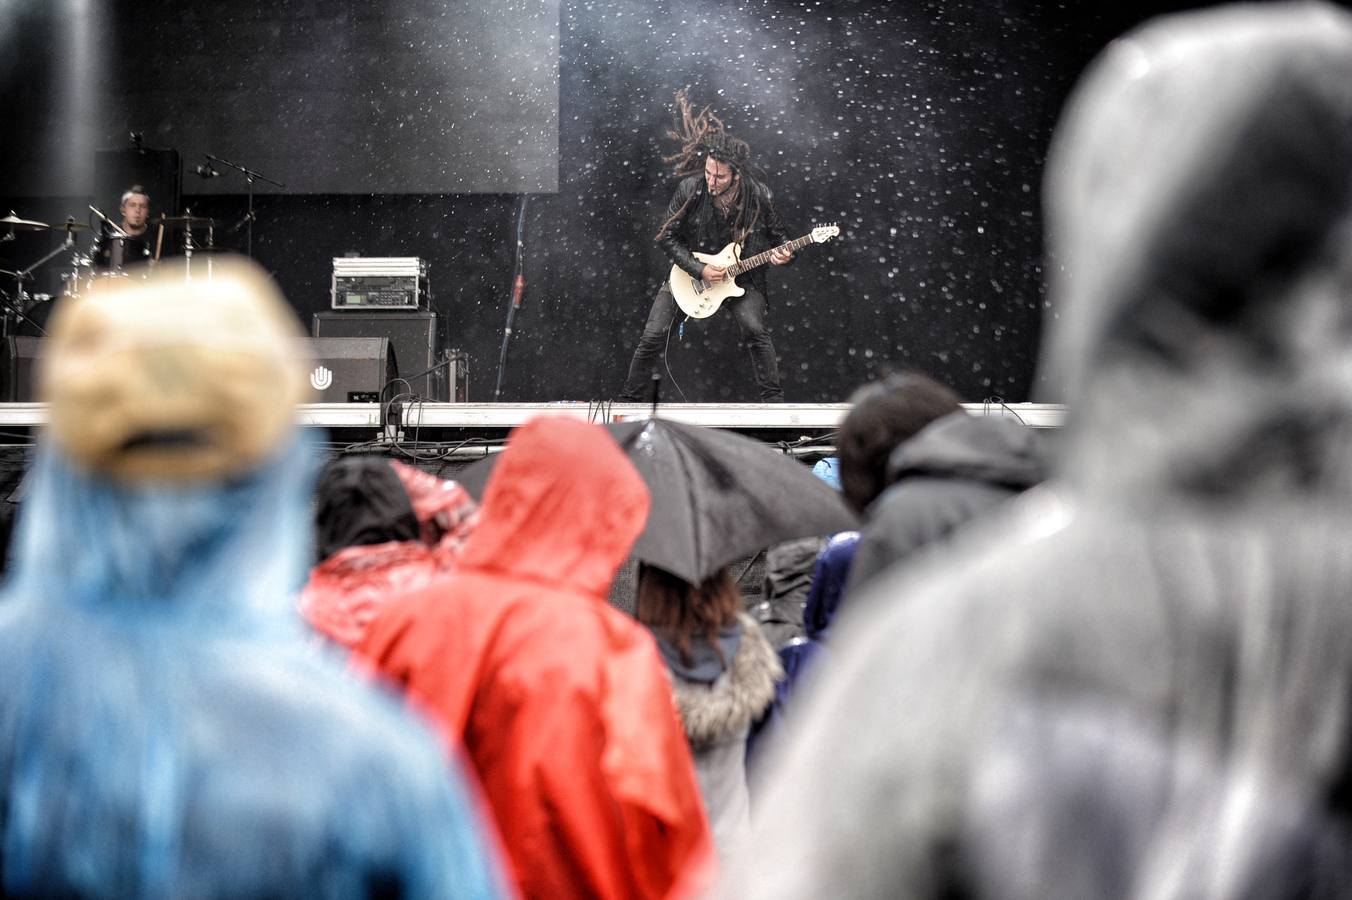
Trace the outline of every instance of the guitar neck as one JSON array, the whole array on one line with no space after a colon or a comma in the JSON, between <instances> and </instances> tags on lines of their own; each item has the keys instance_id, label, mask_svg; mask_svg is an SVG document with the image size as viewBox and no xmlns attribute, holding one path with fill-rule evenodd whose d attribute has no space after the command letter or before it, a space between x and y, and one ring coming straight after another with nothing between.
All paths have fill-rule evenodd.
<instances>
[{"instance_id":1,"label":"guitar neck","mask_svg":"<svg viewBox=\"0 0 1352 900\"><path fill-rule=\"evenodd\" d=\"M795 251L811 243L813 237L809 234L787 242L777 247L741 260L726 269L728 277L735 277L742 273L758 267L770 261L772 253L781 250Z\"/></svg>"}]
</instances>

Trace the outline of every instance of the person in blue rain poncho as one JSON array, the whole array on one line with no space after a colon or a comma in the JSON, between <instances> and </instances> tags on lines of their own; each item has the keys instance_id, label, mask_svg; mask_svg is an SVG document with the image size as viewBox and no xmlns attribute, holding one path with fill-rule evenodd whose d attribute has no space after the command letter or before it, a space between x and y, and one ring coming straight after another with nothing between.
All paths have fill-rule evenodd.
<instances>
[{"instance_id":1,"label":"person in blue rain poncho","mask_svg":"<svg viewBox=\"0 0 1352 900\"><path fill-rule=\"evenodd\" d=\"M470 797L436 741L411 714L347 674L308 640L290 599L305 577L311 547L307 505L316 450L294 425L294 405L305 389L293 318L261 271L243 262L218 267L211 282L164 275L110 284L62 312L52 325L42 382L51 422L37 449L0 610L0 896L214 897L497 896L501 893L491 834L484 838Z\"/></svg>"}]
</instances>

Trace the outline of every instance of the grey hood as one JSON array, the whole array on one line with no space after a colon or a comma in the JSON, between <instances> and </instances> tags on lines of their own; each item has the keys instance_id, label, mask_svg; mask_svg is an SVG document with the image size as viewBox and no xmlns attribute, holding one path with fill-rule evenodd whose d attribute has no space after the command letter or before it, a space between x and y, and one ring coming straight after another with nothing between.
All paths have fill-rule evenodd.
<instances>
[{"instance_id":1,"label":"grey hood","mask_svg":"<svg viewBox=\"0 0 1352 900\"><path fill-rule=\"evenodd\" d=\"M1194 13L1160 20L1115 43L1092 68L1067 107L1050 152L1045 183L1051 265L1051 323L1042 376L1069 405L1064 473L1078 489L1111 492L1145 501L1168 492L1201 497L1310 490L1348 494L1347 460L1352 452L1352 235L1348 229L1352 189L1352 36L1346 16L1321 4L1256 4L1189 28Z\"/></svg>"},{"instance_id":2,"label":"grey hood","mask_svg":"<svg viewBox=\"0 0 1352 900\"><path fill-rule=\"evenodd\" d=\"M889 484L913 476L955 477L1022 490L1041 482L1045 476L1043 451L1036 433L1014 418L974 416L964 412L955 412L933 422L895 449L889 459L887 473Z\"/></svg>"},{"instance_id":3,"label":"grey hood","mask_svg":"<svg viewBox=\"0 0 1352 900\"><path fill-rule=\"evenodd\" d=\"M878 579L832 631L834 666L807 700L793 745L770 775L749 852L721 896L781 900L818 897L1187 898L1347 897L1352 806L1352 502L1352 233L1352 17L1324 4L1251 4L1170 16L1115 44L1082 82L1057 132L1046 178L1050 244L1056 263L1047 374L1065 385L1070 414L1052 483L1018 497L1004 518L970 530L945 553Z\"/></svg>"},{"instance_id":4,"label":"grey hood","mask_svg":"<svg viewBox=\"0 0 1352 900\"><path fill-rule=\"evenodd\" d=\"M744 736L751 723L763 713L775 696L775 683L783 679L783 670L776 653L754 621L743 613L737 618L742 629L742 638L728 669L713 683L702 683L675 677L673 686L676 703L689 741L696 751L709 745Z\"/></svg>"}]
</instances>

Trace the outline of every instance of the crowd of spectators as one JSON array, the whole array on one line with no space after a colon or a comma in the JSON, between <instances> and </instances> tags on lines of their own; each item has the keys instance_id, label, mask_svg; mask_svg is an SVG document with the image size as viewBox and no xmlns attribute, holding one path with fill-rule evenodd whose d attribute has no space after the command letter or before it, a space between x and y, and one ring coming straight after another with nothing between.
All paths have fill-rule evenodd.
<instances>
[{"instance_id":1,"label":"crowd of spectators","mask_svg":"<svg viewBox=\"0 0 1352 900\"><path fill-rule=\"evenodd\" d=\"M859 388L817 475L838 489L859 527L770 546L765 601L749 609L726 565L689 580L636 555L656 493L607 429L565 417L537 417L513 431L477 502L462 485L376 455L327 459L293 414L305 391L295 324L271 281L252 264L223 262L209 281L163 273L106 284L53 320L41 379L51 421L36 453L0 599L0 895L82 897L667 897L1280 898L1349 896L1352 862L1347 784L1352 768L1352 496L1352 173L1352 16L1321 3L1226 7L1166 18L1122 38L1090 69L1057 129L1044 188L1055 273L1044 370L1067 388L1067 422L1052 442L1011 415L970 413L951 389L918 372L898 372ZM632 615L610 603L613 578L633 553L640 561Z\"/></svg>"}]
</instances>

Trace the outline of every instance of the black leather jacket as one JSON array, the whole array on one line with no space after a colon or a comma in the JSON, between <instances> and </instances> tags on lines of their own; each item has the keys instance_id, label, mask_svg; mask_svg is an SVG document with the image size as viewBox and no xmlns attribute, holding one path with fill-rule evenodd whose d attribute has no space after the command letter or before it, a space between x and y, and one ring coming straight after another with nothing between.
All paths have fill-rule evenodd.
<instances>
[{"instance_id":1,"label":"black leather jacket","mask_svg":"<svg viewBox=\"0 0 1352 900\"><path fill-rule=\"evenodd\" d=\"M673 263L694 277L701 277L703 264L692 255L692 250L715 255L733 240L731 225L716 211L702 175L696 174L681 181L670 202L663 220L668 221L684 207L684 212L657 236L657 243ZM771 190L759 181L744 176L743 187L751 189L754 200L759 206L760 213L757 224L743 246L741 256L746 258L789 241L773 203ZM766 265L745 273L739 280L766 294Z\"/></svg>"}]
</instances>

